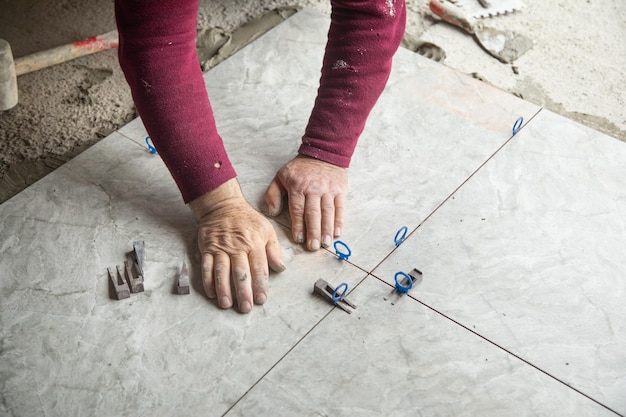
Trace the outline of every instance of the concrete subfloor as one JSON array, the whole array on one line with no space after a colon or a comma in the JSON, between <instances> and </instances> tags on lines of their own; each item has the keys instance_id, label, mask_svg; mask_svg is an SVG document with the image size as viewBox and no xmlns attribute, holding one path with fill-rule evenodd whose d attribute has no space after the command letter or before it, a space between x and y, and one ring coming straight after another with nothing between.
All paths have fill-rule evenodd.
<instances>
[{"instance_id":1,"label":"concrete subfloor","mask_svg":"<svg viewBox=\"0 0 626 417\"><path fill-rule=\"evenodd\" d=\"M431 42L443 48L447 54L444 64L527 100L621 140L626 140L626 95L626 50L622 43L626 35L626 10L620 0L555 1L525 0L527 7L516 13L489 19L487 24L502 29L510 29L530 37L535 41L534 47L512 65L503 64L486 54L469 35L435 19L428 10L427 0L407 0L408 17L407 38ZM117 63L115 51L107 51L19 77L20 103L12 112L0 115L0 201L4 201L131 120L135 115L129 92ZM114 29L113 2L109 0L64 0L53 2L38 0L5 0L0 7L0 37L9 41L16 58ZM222 27L229 32L277 7L290 5L310 7L329 14L330 8L328 0L200 0L199 23L200 27Z\"/></svg>"}]
</instances>

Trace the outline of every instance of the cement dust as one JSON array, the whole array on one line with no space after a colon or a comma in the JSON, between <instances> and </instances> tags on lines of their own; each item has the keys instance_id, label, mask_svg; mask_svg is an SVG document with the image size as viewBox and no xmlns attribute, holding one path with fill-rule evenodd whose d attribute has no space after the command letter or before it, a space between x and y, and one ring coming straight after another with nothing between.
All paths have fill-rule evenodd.
<instances>
[{"instance_id":1,"label":"cement dust","mask_svg":"<svg viewBox=\"0 0 626 417\"><path fill-rule=\"evenodd\" d=\"M514 94L523 99L538 105L546 109L613 137L626 142L626 130L622 129L607 119L602 117L575 111L568 111L563 104L554 101L542 86L529 77L525 77L516 84Z\"/></svg>"}]
</instances>

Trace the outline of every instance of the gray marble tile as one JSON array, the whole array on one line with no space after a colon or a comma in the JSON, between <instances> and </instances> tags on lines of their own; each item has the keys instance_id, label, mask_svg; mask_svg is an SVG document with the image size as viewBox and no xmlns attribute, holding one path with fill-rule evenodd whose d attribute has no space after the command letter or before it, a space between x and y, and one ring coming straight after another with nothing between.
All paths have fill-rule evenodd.
<instances>
[{"instance_id":1,"label":"gray marble tile","mask_svg":"<svg viewBox=\"0 0 626 417\"><path fill-rule=\"evenodd\" d=\"M350 296L359 306L353 315L348 316L337 311L330 314L230 411L227 416L271 415L276 416L491 416L606 416L615 415L605 408L463 328L407 297L392 305L384 299L392 289L370 275Z\"/></svg>"},{"instance_id":2,"label":"gray marble tile","mask_svg":"<svg viewBox=\"0 0 626 417\"><path fill-rule=\"evenodd\" d=\"M159 415L220 415L233 403L333 307L312 294L313 282L321 277L336 285L345 280L352 287L364 277L363 272L323 251L312 254L289 242L287 229L276 225L288 270L271 278L270 302L247 315L221 310L205 298L199 281L195 223L161 160L116 133L0 206L0 340L0 380L1 404L10 415L148 415L157 410ZM106 268L121 263L135 240L146 240L146 291L120 301L110 299ZM173 285L184 259L192 269L192 294L187 296L173 295Z\"/></svg>"},{"instance_id":3,"label":"gray marble tile","mask_svg":"<svg viewBox=\"0 0 626 417\"><path fill-rule=\"evenodd\" d=\"M373 274L391 283L395 271L417 267L424 272L424 282L411 294L421 301L469 327L563 381L622 414L626 414L626 290L624 252L626 245L626 150L625 144L543 109L537 116L387 259Z\"/></svg>"},{"instance_id":4,"label":"gray marble tile","mask_svg":"<svg viewBox=\"0 0 626 417\"><path fill-rule=\"evenodd\" d=\"M290 242L286 215L275 222L288 271L272 276L270 301L247 316L221 310L203 296L199 281L195 224L163 162L145 149L145 130L138 119L0 206L0 414L26 415L222 415L261 378L261 382L232 411L265 410L260 396L267 387L280 390L285 414L312 409L336 392L345 394L351 414L371 414L370 410L414 414L416 404L435 414L509 414L519 406L522 414L602 414L606 409L407 297L393 308L380 300L385 284L370 279L355 292L358 315L334 312L317 326L333 307L311 294L313 284L320 276L335 284L344 281L354 287L366 274L325 251L311 254ZM592 131L544 112L422 225L376 273L385 280L396 269L423 268L426 279L413 294L517 354L601 402L624 412L624 323L622 266L614 253L624 246L623 149ZM413 230L509 138L511 127L519 115L529 120L539 108L401 49L388 86L372 114L349 172L351 187L344 240L352 247L354 266L370 271L392 250L395 231L404 224ZM315 96L329 19L321 14L304 10L205 75L219 127L247 198L262 211L265 188L278 168L295 154ZM146 240L146 291L121 301L110 300L106 269L122 261L136 239ZM188 296L173 295L173 283L185 258L192 269L192 293ZM337 371L325 385L326 371L347 364L346 374L335 387ZM418 396L407 395L407 380L417 384ZM345 413L334 401L329 412ZM402 327L393 319L402 311ZM275 370L262 377L289 352ZM419 325L410 319L419 314Z\"/></svg>"},{"instance_id":5,"label":"gray marble tile","mask_svg":"<svg viewBox=\"0 0 626 417\"><path fill-rule=\"evenodd\" d=\"M393 71L386 89L371 115L354 157L349 173L350 190L348 198L347 223L342 240L349 244L354 253L349 261L366 270L371 270L393 247L393 238L397 229L404 225L414 228L509 137L512 125L520 115L528 120L539 108L401 48L395 58ZM296 153L315 97L329 20L327 16L304 10L207 74L206 79L219 128L238 173L243 189L250 201L264 207L263 192L278 169Z\"/></svg>"},{"instance_id":6,"label":"gray marble tile","mask_svg":"<svg viewBox=\"0 0 626 417\"><path fill-rule=\"evenodd\" d=\"M477 168L510 137L513 124L522 115L527 121L538 111L538 107L401 48L397 54L388 86L371 114L349 170L350 191L348 196L347 223L342 239L353 249L352 263L370 271L394 247L393 238L398 228L404 225L413 229ZM264 211L264 191L278 169L296 154L316 94L329 21L328 16L305 9L210 71L205 76L217 123L245 194L251 203ZM145 146L145 130L137 120L121 131ZM289 226L288 217L282 216L276 220Z\"/></svg>"}]
</instances>

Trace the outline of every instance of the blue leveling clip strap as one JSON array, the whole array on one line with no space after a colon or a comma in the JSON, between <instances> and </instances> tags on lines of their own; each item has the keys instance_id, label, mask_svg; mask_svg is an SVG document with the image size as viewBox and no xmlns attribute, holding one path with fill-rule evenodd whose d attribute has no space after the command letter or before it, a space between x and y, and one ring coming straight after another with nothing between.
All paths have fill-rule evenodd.
<instances>
[{"instance_id":1,"label":"blue leveling clip strap","mask_svg":"<svg viewBox=\"0 0 626 417\"><path fill-rule=\"evenodd\" d=\"M523 117L519 117L514 124L512 130L512 135L514 136L518 133L522 126L523 122Z\"/></svg>"},{"instance_id":2,"label":"blue leveling clip strap","mask_svg":"<svg viewBox=\"0 0 626 417\"><path fill-rule=\"evenodd\" d=\"M344 299L345 296L348 289L348 284L344 282L342 282L335 288L331 296L333 303L336 304ZM341 288L342 289L343 287L343 292L339 292Z\"/></svg>"},{"instance_id":3,"label":"blue leveling clip strap","mask_svg":"<svg viewBox=\"0 0 626 417\"><path fill-rule=\"evenodd\" d=\"M408 230L407 226L402 226L397 232L394 238L394 242L396 247L397 247L405 240Z\"/></svg>"},{"instance_id":4,"label":"blue leveling clip strap","mask_svg":"<svg viewBox=\"0 0 626 417\"><path fill-rule=\"evenodd\" d=\"M357 307L347 299L346 295L348 287L348 284L344 282L333 288L328 282L321 278L315 282L313 292L347 313L351 314L351 309L355 309ZM342 292L339 291L343 288Z\"/></svg>"},{"instance_id":5,"label":"blue leveling clip strap","mask_svg":"<svg viewBox=\"0 0 626 417\"><path fill-rule=\"evenodd\" d=\"M337 240L334 244L334 248L336 252L336 254L339 258L341 260L348 260L349 256L351 256L351 251L349 247L343 242L339 240ZM343 252L339 250L338 246L342 246L348 252Z\"/></svg>"},{"instance_id":6,"label":"blue leveling clip strap","mask_svg":"<svg viewBox=\"0 0 626 417\"><path fill-rule=\"evenodd\" d=\"M396 273L394 277L395 285L396 288L398 292L407 294L406 293L413 287L413 280L409 275L401 271ZM405 277L408 283L407 286L402 285L399 280L399 277Z\"/></svg>"},{"instance_id":7,"label":"blue leveling clip strap","mask_svg":"<svg viewBox=\"0 0 626 417\"><path fill-rule=\"evenodd\" d=\"M147 136L145 140L146 143L149 151L150 151L151 154L156 154L157 152L156 148L152 145L151 146L150 139L151 141L150 136Z\"/></svg>"}]
</instances>

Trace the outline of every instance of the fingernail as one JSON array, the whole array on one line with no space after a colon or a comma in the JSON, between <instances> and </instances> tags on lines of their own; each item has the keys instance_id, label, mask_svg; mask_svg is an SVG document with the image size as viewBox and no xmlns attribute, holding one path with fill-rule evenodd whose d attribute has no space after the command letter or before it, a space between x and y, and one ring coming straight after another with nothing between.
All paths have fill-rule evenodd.
<instances>
[{"instance_id":1,"label":"fingernail","mask_svg":"<svg viewBox=\"0 0 626 417\"><path fill-rule=\"evenodd\" d=\"M342 233L342 229L340 227L336 227L335 230L335 237L340 237Z\"/></svg>"},{"instance_id":2,"label":"fingernail","mask_svg":"<svg viewBox=\"0 0 626 417\"><path fill-rule=\"evenodd\" d=\"M256 295L256 300L257 304L263 304L266 302L267 298L266 294L264 293L259 293L257 294Z\"/></svg>"},{"instance_id":3,"label":"fingernail","mask_svg":"<svg viewBox=\"0 0 626 417\"><path fill-rule=\"evenodd\" d=\"M303 243L304 241L304 237L302 232L299 232L297 236L297 243Z\"/></svg>"},{"instance_id":4,"label":"fingernail","mask_svg":"<svg viewBox=\"0 0 626 417\"><path fill-rule=\"evenodd\" d=\"M323 239L322 246L322 247L326 248L330 246L331 244L332 239L331 238L329 235L325 235Z\"/></svg>"},{"instance_id":5,"label":"fingernail","mask_svg":"<svg viewBox=\"0 0 626 417\"><path fill-rule=\"evenodd\" d=\"M232 304L231 305L231 300L226 296L222 296L220 299L220 307L223 308L230 308Z\"/></svg>"},{"instance_id":6,"label":"fingernail","mask_svg":"<svg viewBox=\"0 0 626 417\"><path fill-rule=\"evenodd\" d=\"M287 269L285 265L281 262L281 264L277 272L282 272L286 270Z\"/></svg>"},{"instance_id":7,"label":"fingernail","mask_svg":"<svg viewBox=\"0 0 626 417\"><path fill-rule=\"evenodd\" d=\"M268 208L269 214L270 216L274 217L278 215L278 211L276 207L269 206L271 207Z\"/></svg>"},{"instance_id":8,"label":"fingernail","mask_svg":"<svg viewBox=\"0 0 626 417\"><path fill-rule=\"evenodd\" d=\"M240 311L243 313L247 313L251 311L252 310L252 306L250 302L248 301L243 301L240 305Z\"/></svg>"},{"instance_id":9,"label":"fingernail","mask_svg":"<svg viewBox=\"0 0 626 417\"><path fill-rule=\"evenodd\" d=\"M313 239L309 242L309 246L311 250L316 251L320 249L320 243L318 239Z\"/></svg>"}]
</instances>

